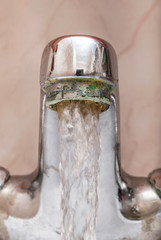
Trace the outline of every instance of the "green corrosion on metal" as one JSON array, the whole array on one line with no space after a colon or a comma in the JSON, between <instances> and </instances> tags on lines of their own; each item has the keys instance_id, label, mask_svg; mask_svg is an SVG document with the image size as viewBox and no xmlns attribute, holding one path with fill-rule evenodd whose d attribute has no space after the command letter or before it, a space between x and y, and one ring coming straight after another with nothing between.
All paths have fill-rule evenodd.
<instances>
[{"instance_id":1,"label":"green corrosion on metal","mask_svg":"<svg viewBox=\"0 0 161 240\"><path fill-rule=\"evenodd\" d=\"M87 100L101 103L105 106L106 110L110 104L110 96L114 90L115 86L112 82L100 79L92 78L65 78L63 79L55 79L48 81L42 86L42 90L46 93L47 97L47 99L46 103L47 107L51 107L53 110L53 105L55 105L59 102L66 100Z\"/></svg>"},{"instance_id":2,"label":"green corrosion on metal","mask_svg":"<svg viewBox=\"0 0 161 240\"><path fill-rule=\"evenodd\" d=\"M92 85L90 85L86 88L89 89L96 89L96 86Z\"/></svg>"}]
</instances>

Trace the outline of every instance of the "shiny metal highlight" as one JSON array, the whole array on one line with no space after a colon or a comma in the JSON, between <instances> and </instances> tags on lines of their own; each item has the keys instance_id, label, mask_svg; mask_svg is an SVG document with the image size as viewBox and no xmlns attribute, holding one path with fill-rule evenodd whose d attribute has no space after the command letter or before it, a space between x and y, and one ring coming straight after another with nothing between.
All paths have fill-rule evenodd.
<instances>
[{"instance_id":1,"label":"shiny metal highlight","mask_svg":"<svg viewBox=\"0 0 161 240\"><path fill-rule=\"evenodd\" d=\"M50 239L60 240L61 229L60 216L60 188L58 150L57 123L57 113L51 110L56 110L56 104L61 101L70 100L70 101L77 100L93 101L101 104L103 113L100 114L101 142L102 151L101 155L98 214L96 236L97 240L157 240L161 239L161 174L160 169L155 170L146 178L130 176L121 169L120 155L119 120L118 83L117 62L116 55L112 46L105 41L97 37L81 35L71 35L58 38L50 42L45 49L42 57L40 78L41 88L40 128L39 157L39 164L37 169L33 173L26 176L10 176L9 172L4 168L0 168L0 240L52 240Z\"/></svg>"},{"instance_id":2,"label":"shiny metal highlight","mask_svg":"<svg viewBox=\"0 0 161 240\"><path fill-rule=\"evenodd\" d=\"M108 81L114 82L118 80L117 65L116 55L114 50L112 46L104 40L90 36L80 35L71 35L58 38L52 41L48 44L44 50L42 58L41 66L40 81L42 86L49 81L55 79L65 78L65 79L74 77L75 78L85 77L102 79Z\"/></svg>"},{"instance_id":3,"label":"shiny metal highlight","mask_svg":"<svg viewBox=\"0 0 161 240\"><path fill-rule=\"evenodd\" d=\"M115 87L115 83L116 83L118 79L117 72L117 65L116 56L113 48L110 44L103 40L90 37L91 36L76 36L66 36L55 40L49 43L45 49L43 54L42 61L41 82L40 80L43 91L47 94L47 106L52 109L56 111L56 103L67 100L85 100L94 101L102 104L102 111L107 110L110 104L110 100L109 98Z\"/></svg>"}]
</instances>

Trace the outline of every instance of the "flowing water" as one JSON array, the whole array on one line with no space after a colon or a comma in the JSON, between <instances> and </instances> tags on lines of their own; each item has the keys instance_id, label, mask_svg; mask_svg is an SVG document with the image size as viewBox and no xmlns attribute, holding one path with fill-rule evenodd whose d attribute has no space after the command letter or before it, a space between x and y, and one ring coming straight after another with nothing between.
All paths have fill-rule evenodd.
<instances>
[{"instance_id":1,"label":"flowing water","mask_svg":"<svg viewBox=\"0 0 161 240\"><path fill-rule=\"evenodd\" d=\"M98 186L99 170L100 142L99 119L100 108L98 104L85 101L67 101L58 104L57 108L59 121L60 156L60 167L61 189L61 199L62 223L61 240L95 240L96 238L95 230L96 226L98 203L98 197L97 190Z\"/></svg>"}]
</instances>

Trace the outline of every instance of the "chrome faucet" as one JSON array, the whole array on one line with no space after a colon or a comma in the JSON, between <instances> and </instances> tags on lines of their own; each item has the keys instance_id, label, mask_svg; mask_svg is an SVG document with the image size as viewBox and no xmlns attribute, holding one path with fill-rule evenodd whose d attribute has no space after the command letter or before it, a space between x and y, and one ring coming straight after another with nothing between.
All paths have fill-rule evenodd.
<instances>
[{"instance_id":1,"label":"chrome faucet","mask_svg":"<svg viewBox=\"0 0 161 240\"><path fill-rule=\"evenodd\" d=\"M120 155L119 124L118 76L117 69L117 60L115 52L113 48L108 42L96 37L81 35L71 35L58 38L50 42L46 47L42 56L40 77L41 91L40 128L39 157L39 163L37 168L32 174L23 176L11 176L7 170L1 167L0 170L0 240L7 240L81 240L85 239L92 240L157 240L161 239L161 169L154 170L147 178L141 177L134 177L129 175L121 169ZM61 202L60 173L59 160L59 153L58 121L57 110L60 103L66 102L78 101L86 103L94 103L98 106L100 113L100 132L101 150L99 164L99 179L97 188L98 196L98 205L96 221L94 228L95 235L91 238L81 237L77 237L74 235L66 236L62 235Z\"/></svg>"}]
</instances>

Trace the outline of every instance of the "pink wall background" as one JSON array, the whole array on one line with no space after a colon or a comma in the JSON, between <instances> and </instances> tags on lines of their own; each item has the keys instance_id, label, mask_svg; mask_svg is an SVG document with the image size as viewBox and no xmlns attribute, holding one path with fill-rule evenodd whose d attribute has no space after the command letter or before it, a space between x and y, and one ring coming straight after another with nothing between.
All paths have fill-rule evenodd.
<instances>
[{"instance_id":1,"label":"pink wall background","mask_svg":"<svg viewBox=\"0 0 161 240\"><path fill-rule=\"evenodd\" d=\"M5 167L15 174L23 174L31 172L37 166L38 150L39 106L39 77L40 61L43 49L48 42L53 39L62 35L71 34L85 34L94 35L109 41L114 47L118 55L119 75L121 116L121 134L122 166L128 172L137 176L142 175L147 175L150 170L161 167L161 26L161 0L155 0L83 0L19 0L9 1L1 0L0 17L0 90L0 165Z\"/></svg>"}]
</instances>

